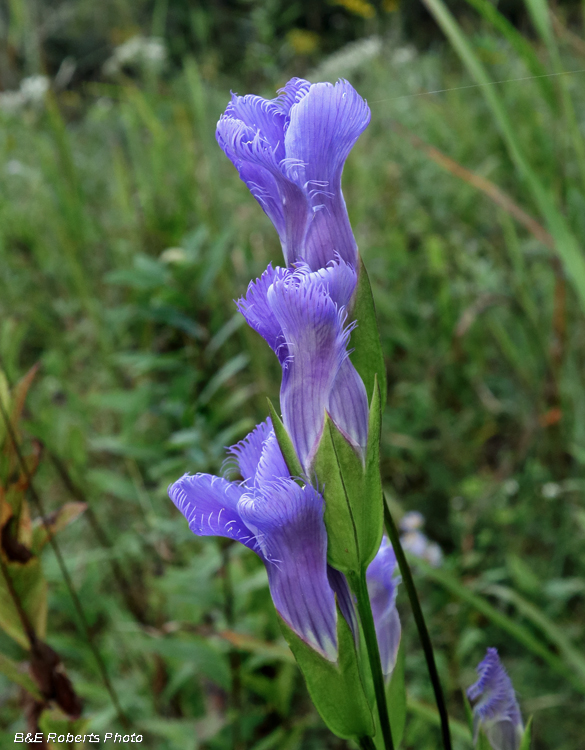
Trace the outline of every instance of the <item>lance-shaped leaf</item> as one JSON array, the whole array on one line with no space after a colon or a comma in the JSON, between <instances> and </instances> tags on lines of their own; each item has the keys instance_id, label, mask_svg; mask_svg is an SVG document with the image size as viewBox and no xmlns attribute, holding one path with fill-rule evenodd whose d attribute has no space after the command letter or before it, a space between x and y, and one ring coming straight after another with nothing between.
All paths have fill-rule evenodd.
<instances>
[{"instance_id":1,"label":"lance-shaped leaf","mask_svg":"<svg viewBox=\"0 0 585 750\"><path fill-rule=\"evenodd\" d=\"M30 644L25 632L14 598L17 597L37 636L44 637L47 617L47 584L42 572L39 558L34 557L24 564L6 561L0 574L0 627L12 638L23 647L28 649ZM5 575L10 576L10 583L6 581Z\"/></svg>"},{"instance_id":2,"label":"lance-shaped leaf","mask_svg":"<svg viewBox=\"0 0 585 750\"><path fill-rule=\"evenodd\" d=\"M374 380L377 375L381 396L381 410L385 408L387 386L386 371L379 333L373 296L369 279L364 263L360 255L359 260L359 269L357 286L350 315L350 320L356 320L358 324L352 332L351 343L353 350L350 356L351 361L364 382L369 402L373 399L374 391Z\"/></svg>"},{"instance_id":3,"label":"lance-shaped leaf","mask_svg":"<svg viewBox=\"0 0 585 750\"><path fill-rule=\"evenodd\" d=\"M337 569L349 573L364 569L374 558L379 548L383 530L383 504L379 470L379 446L381 417L379 389L375 380L375 389L370 410L368 444L366 454L365 466L353 447L327 414L322 437L313 464L313 469L325 500L325 523L328 535L328 563Z\"/></svg>"},{"instance_id":4,"label":"lance-shaped leaf","mask_svg":"<svg viewBox=\"0 0 585 750\"><path fill-rule=\"evenodd\" d=\"M83 502L68 502L63 505L56 511L46 518L44 523L39 519L35 520L32 538L32 550L34 554L38 554L51 537L71 523L82 513L86 510L87 504Z\"/></svg>"},{"instance_id":5,"label":"lance-shaped leaf","mask_svg":"<svg viewBox=\"0 0 585 750\"><path fill-rule=\"evenodd\" d=\"M531 744L532 722L532 716L528 720L521 742L519 750L530 750Z\"/></svg>"},{"instance_id":6,"label":"lance-shaped leaf","mask_svg":"<svg viewBox=\"0 0 585 750\"><path fill-rule=\"evenodd\" d=\"M344 617L337 614L338 658L336 662L328 661L311 648L289 628L283 620L279 617L282 632L294 655L305 679L310 696L323 720L333 733L344 739L356 739L374 734L374 723L357 656L354 636Z\"/></svg>"},{"instance_id":7,"label":"lance-shaped leaf","mask_svg":"<svg viewBox=\"0 0 585 750\"><path fill-rule=\"evenodd\" d=\"M42 702L43 698L37 686L28 674L22 672L18 663L1 653L0 654L0 673L24 689L38 702Z\"/></svg>"},{"instance_id":8,"label":"lance-shaped leaf","mask_svg":"<svg viewBox=\"0 0 585 750\"><path fill-rule=\"evenodd\" d=\"M285 427L270 399L268 399L270 414L275 435L289 471L291 477L301 477L304 473L301 465L299 461L291 439L287 432Z\"/></svg>"}]
</instances>

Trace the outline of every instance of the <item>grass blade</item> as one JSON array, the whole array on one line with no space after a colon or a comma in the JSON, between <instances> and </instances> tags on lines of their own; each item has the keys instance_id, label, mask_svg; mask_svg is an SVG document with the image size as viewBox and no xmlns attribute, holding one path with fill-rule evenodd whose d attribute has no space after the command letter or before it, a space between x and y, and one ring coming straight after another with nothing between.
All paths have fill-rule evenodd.
<instances>
[{"instance_id":1,"label":"grass blade","mask_svg":"<svg viewBox=\"0 0 585 750\"><path fill-rule=\"evenodd\" d=\"M568 225L564 217L557 207L552 192L546 188L529 162L521 146L512 123L497 89L473 49L468 39L455 19L442 0L424 0L425 4L446 35L470 74L478 84L491 110L499 130L513 162L517 168L541 213L555 242L557 251L573 284L582 308L585 312L585 260L578 242Z\"/></svg>"}]
</instances>

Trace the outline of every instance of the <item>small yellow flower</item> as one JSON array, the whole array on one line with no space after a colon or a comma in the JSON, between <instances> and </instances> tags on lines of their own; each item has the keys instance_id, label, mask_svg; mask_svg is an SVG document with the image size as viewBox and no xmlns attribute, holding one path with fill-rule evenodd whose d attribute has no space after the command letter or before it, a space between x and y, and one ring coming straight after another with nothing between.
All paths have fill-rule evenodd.
<instances>
[{"instance_id":1,"label":"small yellow flower","mask_svg":"<svg viewBox=\"0 0 585 750\"><path fill-rule=\"evenodd\" d=\"M341 5L342 6L355 15L357 15L367 19L373 18L376 14L375 8L371 3L366 0L337 0L336 4Z\"/></svg>"},{"instance_id":2,"label":"small yellow flower","mask_svg":"<svg viewBox=\"0 0 585 750\"><path fill-rule=\"evenodd\" d=\"M302 29L292 29L287 35L287 40L297 55L309 55L316 51L319 45L319 36L314 32Z\"/></svg>"}]
</instances>

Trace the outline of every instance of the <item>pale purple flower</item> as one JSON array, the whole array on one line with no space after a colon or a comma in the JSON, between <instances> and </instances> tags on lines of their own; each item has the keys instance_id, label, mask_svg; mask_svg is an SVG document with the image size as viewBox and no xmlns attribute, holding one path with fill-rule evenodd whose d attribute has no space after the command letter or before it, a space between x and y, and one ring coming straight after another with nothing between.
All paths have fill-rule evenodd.
<instances>
[{"instance_id":1,"label":"pale purple flower","mask_svg":"<svg viewBox=\"0 0 585 750\"><path fill-rule=\"evenodd\" d=\"M276 439L270 419L259 425L243 440L228 450L235 459L243 481L235 482L207 474L185 475L169 487L169 496L187 520L192 531L199 536L222 536L237 540L255 552L266 564L271 595L277 611L289 627L308 644L328 660L335 661L337 657L337 613L335 597L344 616L357 633L353 605L345 577L327 566L327 536L323 519L324 507L323 497L310 485L302 485L291 478Z\"/></svg>"},{"instance_id":2,"label":"pale purple flower","mask_svg":"<svg viewBox=\"0 0 585 750\"><path fill-rule=\"evenodd\" d=\"M523 733L523 725L519 707L511 681L499 658L497 649L488 647L485 659L477 666L478 681L467 690L468 698L472 701L477 701L473 709L474 719L474 742L477 743L480 725L484 730L492 750L519 750Z\"/></svg>"},{"instance_id":3,"label":"pale purple flower","mask_svg":"<svg viewBox=\"0 0 585 750\"><path fill-rule=\"evenodd\" d=\"M366 577L379 648L383 674L388 679L395 666L401 635L401 625L396 606L397 587L401 579L396 573L397 564L395 554L391 544L384 535L377 555L368 567Z\"/></svg>"},{"instance_id":4,"label":"pale purple flower","mask_svg":"<svg viewBox=\"0 0 585 750\"><path fill-rule=\"evenodd\" d=\"M337 254L348 263L357 267L357 247L351 228L341 188L341 175L346 158L358 138L370 121L370 111L366 103L347 81L310 84L307 80L292 78L275 99L269 100L254 95L238 96L234 94L217 126L216 136L219 144L274 225L279 235L287 266L303 259L313 271L325 267Z\"/></svg>"},{"instance_id":5,"label":"pale purple flower","mask_svg":"<svg viewBox=\"0 0 585 750\"><path fill-rule=\"evenodd\" d=\"M400 522L400 528L403 533L399 539L404 550L426 561L433 567L441 567L443 560L443 552L438 544L429 540L422 530L425 522L424 517L419 511L409 511L402 518Z\"/></svg>"},{"instance_id":6,"label":"pale purple flower","mask_svg":"<svg viewBox=\"0 0 585 750\"><path fill-rule=\"evenodd\" d=\"M326 411L354 448L363 456L367 441L368 417L368 402L364 384L349 358L348 341L353 325L346 325L346 308L355 287L357 278L355 269L339 257L314 273L306 264L297 264L291 269L269 267L259 280L250 283L245 297L238 301L238 307L252 328L262 335L276 354L283 368L280 401L284 426L290 436L304 470L308 474L322 434Z\"/></svg>"}]
</instances>

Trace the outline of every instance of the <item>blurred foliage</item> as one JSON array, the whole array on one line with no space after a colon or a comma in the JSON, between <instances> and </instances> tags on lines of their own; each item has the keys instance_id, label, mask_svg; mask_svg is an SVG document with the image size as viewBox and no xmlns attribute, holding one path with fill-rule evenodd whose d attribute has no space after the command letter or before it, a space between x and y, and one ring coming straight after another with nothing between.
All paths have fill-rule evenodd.
<instances>
[{"instance_id":1,"label":"blurred foliage","mask_svg":"<svg viewBox=\"0 0 585 750\"><path fill-rule=\"evenodd\" d=\"M266 397L278 399L280 367L257 335L242 325L233 302L270 261L281 262L276 233L215 143L214 127L232 89L270 95L292 72L317 80L346 76L372 106L372 123L351 154L344 175L344 197L373 286L389 378L382 461L384 483L395 512L418 509L426 516L426 532L446 553L439 572L418 564L415 573L454 721L455 748L470 748L462 696L487 645L497 646L517 689L525 718L533 713L533 750L574 750L581 743L585 604L585 323L575 286L565 273L534 192L517 168L494 120L490 103L446 46L419 51L400 35L400 18L378 7L373 18L356 15L347 3L278 4L224 3L29 3L13 0L3 18L2 82L23 96L0 99L0 365L12 388L35 363L40 365L24 414L23 451L44 447L34 484L49 513L69 502L87 502L88 510L57 539L122 710L150 749L247 748L342 748L319 721L278 629L262 564L245 548L193 537L165 494L168 483L187 471L219 472L228 446L267 415ZM583 253L585 205L579 152L585 120L582 74L502 83L496 91L536 177L546 185ZM542 39L524 6L511 24L482 20L479 0L470 1L463 18L474 53L493 80L524 79L541 66L545 73L584 69L583 20L572 3L555 7L551 39ZM42 568L49 587L47 641L60 656L83 703L90 732L122 730L52 548L44 547ZM406 598L401 594L409 710L403 747L430 750L440 744L432 695ZM26 728L20 689L0 675L0 721L7 737ZM0 651L18 664L27 658L26 651L0 632ZM44 71L52 75L49 93L29 79ZM543 227L520 221L515 206ZM128 41L163 38L165 46L146 44Z\"/></svg>"}]
</instances>

